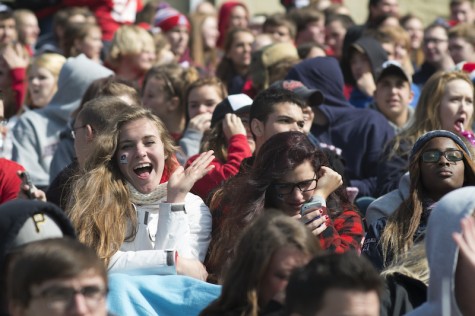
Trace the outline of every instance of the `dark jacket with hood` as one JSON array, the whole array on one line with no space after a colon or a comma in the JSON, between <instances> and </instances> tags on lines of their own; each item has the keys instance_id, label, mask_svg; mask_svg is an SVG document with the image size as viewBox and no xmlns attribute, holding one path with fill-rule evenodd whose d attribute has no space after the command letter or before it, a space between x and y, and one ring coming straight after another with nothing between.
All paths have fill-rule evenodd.
<instances>
[{"instance_id":1,"label":"dark jacket with hood","mask_svg":"<svg viewBox=\"0 0 475 316\"><path fill-rule=\"evenodd\" d=\"M417 85L422 88L424 85L433 74L437 72L437 69L432 65L427 62L426 62L422 64L420 69L413 75L413 83Z\"/></svg>"},{"instance_id":2,"label":"dark jacket with hood","mask_svg":"<svg viewBox=\"0 0 475 316\"><path fill-rule=\"evenodd\" d=\"M68 236L74 238L76 237L73 226L63 211L58 207L52 203L35 200L28 200L16 199L8 202L0 206L0 274L0 315L8 315L6 308L7 307L2 293L4 293L3 289L5 280L3 276L5 272L5 266L8 254L12 250L14 241L25 222L35 214L42 213L47 215L54 220L62 232L64 236Z\"/></svg>"},{"instance_id":3,"label":"dark jacket with hood","mask_svg":"<svg viewBox=\"0 0 475 316\"><path fill-rule=\"evenodd\" d=\"M351 106L346 100L343 93L343 75L336 59L329 57L318 57L300 62L294 66L285 78L300 81L309 88L322 90L325 100L318 108L325 116L328 121L326 126L313 125L311 132L320 142L336 146L342 150L342 155L346 164L346 172L352 186L358 187L360 196L372 196L376 189L376 170L384 145L394 137L394 130L383 115L370 109L357 109Z\"/></svg>"},{"instance_id":4,"label":"dark jacket with hood","mask_svg":"<svg viewBox=\"0 0 475 316\"><path fill-rule=\"evenodd\" d=\"M369 61L373 78L376 81L377 74L381 71L383 63L388 59L386 51L384 50L379 41L372 37L367 37L367 36L358 39L355 43L351 46L349 54L350 58L355 51L359 51L364 53L367 57ZM356 85L355 78L351 74L351 83L354 87L350 95L349 102L356 107L361 108L366 108L373 100L373 95L369 96L363 93ZM351 69L349 72L351 73Z\"/></svg>"}]
</instances>

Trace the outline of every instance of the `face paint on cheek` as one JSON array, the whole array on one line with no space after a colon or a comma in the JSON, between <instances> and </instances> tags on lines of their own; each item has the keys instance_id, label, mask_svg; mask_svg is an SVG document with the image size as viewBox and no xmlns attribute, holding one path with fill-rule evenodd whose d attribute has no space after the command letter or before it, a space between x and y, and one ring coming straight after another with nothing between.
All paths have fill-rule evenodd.
<instances>
[{"instance_id":1,"label":"face paint on cheek","mask_svg":"<svg viewBox=\"0 0 475 316\"><path fill-rule=\"evenodd\" d=\"M119 163L123 164L127 164L128 163L127 154L122 154L119 159Z\"/></svg>"}]
</instances>

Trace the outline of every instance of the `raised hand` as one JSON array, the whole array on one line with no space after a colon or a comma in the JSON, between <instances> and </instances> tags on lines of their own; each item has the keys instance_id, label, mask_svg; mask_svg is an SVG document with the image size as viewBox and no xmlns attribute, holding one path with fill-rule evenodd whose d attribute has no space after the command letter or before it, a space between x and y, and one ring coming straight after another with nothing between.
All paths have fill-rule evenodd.
<instances>
[{"instance_id":1,"label":"raised hand","mask_svg":"<svg viewBox=\"0 0 475 316\"><path fill-rule=\"evenodd\" d=\"M22 181L20 185L20 189L17 198L22 199L35 199L46 202L47 201L45 192L36 188L33 184L27 180L27 177L21 175L24 173L21 171L16 172Z\"/></svg>"},{"instance_id":2,"label":"raised hand","mask_svg":"<svg viewBox=\"0 0 475 316\"><path fill-rule=\"evenodd\" d=\"M212 150L210 150L201 154L198 158L191 163L186 170L181 166L177 168L168 181L167 191L167 203L180 203L184 202L185 197L196 181L200 179L212 169L214 168L214 165L209 165L215 157Z\"/></svg>"},{"instance_id":3,"label":"raised hand","mask_svg":"<svg viewBox=\"0 0 475 316\"><path fill-rule=\"evenodd\" d=\"M223 120L223 131L227 140L228 140L232 137L231 136L239 134L246 135L246 130L241 120L238 116L234 114L229 113L227 114L226 114Z\"/></svg>"},{"instance_id":4,"label":"raised hand","mask_svg":"<svg viewBox=\"0 0 475 316\"><path fill-rule=\"evenodd\" d=\"M376 89L376 85L374 80L373 75L370 71L366 71L358 78L356 78L356 85L359 89L363 93L368 96L373 96L374 92Z\"/></svg>"},{"instance_id":5,"label":"raised hand","mask_svg":"<svg viewBox=\"0 0 475 316\"><path fill-rule=\"evenodd\" d=\"M19 68L26 68L29 63L29 58L28 54L19 42L15 44L9 45L4 48L1 54L3 58L7 64L10 69Z\"/></svg>"},{"instance_id":6,"label":"raised hand","mask_svg":"<svg viewBox=\"0 0 475 316\"><path fill-rule=\"evenodd\" d=\"M328 167L322 166L319 171L318 178L317 186L314 192L314 195L319 195L326 199L327 199L330 194L343 184L341 175L332 169Z\"/></svg>"},{"instance_id":7,"label":"raised hand","mask_svg":"<svg viewBox=\"0 0 475 316\"><path fill-rule=\"evenodd\" d=\"M197 115L197 116L194 117L189 121L188 126L189 129L198 130L196 131L204 132L209 129L210 129L212 114L208 112Z\"/></svg>"}]
</instances>

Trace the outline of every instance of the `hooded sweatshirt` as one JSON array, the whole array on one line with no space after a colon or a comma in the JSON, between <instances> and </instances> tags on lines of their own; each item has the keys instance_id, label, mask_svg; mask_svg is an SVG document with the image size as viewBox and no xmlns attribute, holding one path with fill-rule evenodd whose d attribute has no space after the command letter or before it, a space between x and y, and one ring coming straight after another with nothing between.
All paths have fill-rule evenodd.
<instances>
[{"instance_id":1,"label":"hooded sweatshirt","mask_svg":"<svg viewBox=\"0 0 475 316\"><path fill-rule=\"evenodd\" d=\"M227 33L229 29L229 25L231 17L231 13L234 7L238 6L242 6L247 12L249 12L247 7L244 3L237 1L225 1L221 6L219 11L218 20L218 24L219 36L217 42L217 46L221 48L224 46L225 38Z\"/></svg>"},{"instance_id":2,"label":"hooded sweatshirt","mask_svg":"<svg viewBox=\"0 0 475 316\"><path fill-rule=\"evenodd\" d=\"M368 207L365 214L366 222L368 227L376 222L379 218L386 218L390 217L393 212L400 206L402 202L408 198L410 193L410 181L409 172L407 172L400 179L398 188L378 198L371 203Z\"/></svg>"},{"instance_id":3,"label":"hooded sweatshirt","mask_svg":"<svg viewBox=\"0 0 475 316\"><path fill-rule=\"evenodd\" d=\"M355 51L359 51L365 54L368 59L371 68L371 72L373 76L374 81L376 81L377 74L381 71L382 64L387 60L387 54L381 45L379 41L372 37L362 37L356 41L353 45L350 50L350 57ZM365 108L374 100L372 95L369 96L365 94L357 87L355 78L351 74L352 83L354 87L350 95L349 102L356 107L361 108Z\"/></svg>"},{"instance_id":4,"label":"hooded sweatshirt","mask_svg":"<svg viewBox=\"0 0 475 316\"><path fill-rule=\"evenodd\" d=\"M55 205L51 203L34 200L26 200L18 199L2 204L0 208L0 273L3 273L8 253L14 248L13 246L15 238L17 237L20 230L28 219L39 213L42 213L48 215L55 222L62 232L64 236L75 238L74 228L63 211ZM0 288L0 315L7 315L6 310L5 302L2 301L3 297ZM0 274L0 286L4 281L4 277Z\"/></svg>"},{"instance_id":5,"label":"hooded sweatshirt","mask_svg":"<svg viewBox=\"0 0 475 316\"><path fill-rule=\"evenodd\" d=\"M425 315L438 316L443 316L447 315L458 316L462 315L455 298L455 284L454 280L458 257L459 252L459 248L451 236L455 232L461 233L461 219L472 215L475 208L475 187L464 187L451 192L442 198L432 212L429 221L425 239L426 243L426 250L430 271L430 277L427 302L407 315L414 316L421 316ZM449 306L443 306L443 301L448 297ZM442 313L445 307L447 310L447 314Z\"/></svg>"},{"instance_id":6,"label":"hooded sweatshirt","mask_svg":"<svg viewBox=\"0 0 475 316\"><path fill-rule=\"evenodd\" d=\"M82 54L76 57L68 59L62 68L58 80L58 89L52 100L45 108L35 111L29 111L24 113L19 119L13 130L13 143L12 160L16 161L25 167L30 173L33 184L43 188L49 185L50 181L49 171L51 162L59 140L60 132L66 127L72 112L77 109L84 93L89 86L94 80L112 75L112 71L88 59L85 55Z\"/></svg>"},{"instance_id":7,"label":"hooded sweatshirt","mask_svg":"<svg viewBox=\"0 0 475 316\"><path fill-rule=\"evenodd\" d=\"M335 59L330 57L318 57L301 62L293 67L285 79L301 81L307 88L320 90L324 96L324 103L318 107L329 123L324 126L314 124L310 132L322 143L335 146L342 149L342 156L346 164L346 173L350 181L350 186L356 186L359 190L359 196L373 196L376 190L376 184L377 166L384 147L394 136L395 132L383 115L370 109L358 109L351 106L346 100L343 93L343 78L340 67Z\"/></svg>"}]
</instances>

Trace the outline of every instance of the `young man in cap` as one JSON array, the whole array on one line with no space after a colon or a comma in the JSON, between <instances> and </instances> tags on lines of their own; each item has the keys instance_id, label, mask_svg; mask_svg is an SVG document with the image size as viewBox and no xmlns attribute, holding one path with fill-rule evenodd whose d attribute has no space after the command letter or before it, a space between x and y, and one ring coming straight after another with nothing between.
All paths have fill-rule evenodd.
<instances>
[{"instance_id":1,"label":"young man in cap","mask_svg":"<svg viewBox=\"0 0 475 316\"><path fill-rule=\"evenodd\" d=\"M322 93L317 89L309 89L302 84L301 82L292 80L280 80L276 82L270 87L285 89L291 91L292 91L302 98L306 102L306 106L302 109L304 117L305 124L304 125L303 132L309 135L310 139L314 143L318 142L310 133L312 122L314 118L314 113L311 107L319 105L323 103L324 98Z\"/></svg>"},{"instance_id":2,"label":"young man in cap","mask_svg":"<svg viewBox=\"0 0 475 316\"><path fill-rule=\"evenodd\" d=\"M369 106L384 115L390 124L395 130L397 132L407 123L413 111L409 106L413 98L413 93L411 90L411 77L407 75L399 63L394 61L389 61L384 63L383 63L381 72L377 78L376 85L376 89L374 93L374 102Z\"/></svg>"},{"instance_id":3,"label":"young man in cap","mask_svg":"<svg viewBox=\"0 0 475 316\"><path fill-rule=\"evenodd\" d=\"M5 315L7 309L6 300L5 281L7 276L6 271L6 267L8 263L19 248L29 243L43 239L67 237L75 238L74 228L65 214L63 210L53 204L36 200L29 200L17 199L3 204L0 207L0 239L0 315Z\"/></svg>"}]
</instances>

